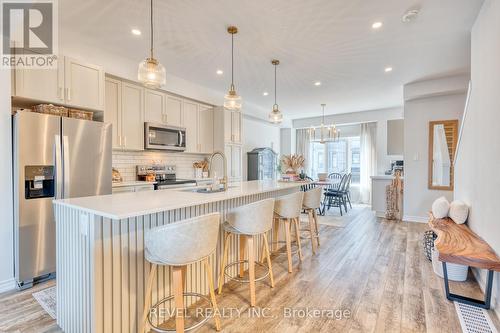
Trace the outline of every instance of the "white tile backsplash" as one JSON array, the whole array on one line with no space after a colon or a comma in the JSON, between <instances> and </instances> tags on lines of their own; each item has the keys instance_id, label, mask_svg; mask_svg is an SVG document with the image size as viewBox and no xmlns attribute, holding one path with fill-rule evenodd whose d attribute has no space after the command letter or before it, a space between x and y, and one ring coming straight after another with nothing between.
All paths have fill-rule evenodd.
<instances>
[{"instance_id":1,"label":"white tile backsplash","mask_svg":"<svg viewBox=\"0 0 500 333\"><path fill-rule=\"evenodd\" d=\"M121 174L124 181L132 181L136 180L136 165L153 164L162 164L175 165L177 169L177 178L194 178L194 172L193 163L209 157L209 155L197 154L174 153L150 151L136 152L132 151L128 152L120 151L113 151L112 164Z\"/></svg>"}]
</instances>

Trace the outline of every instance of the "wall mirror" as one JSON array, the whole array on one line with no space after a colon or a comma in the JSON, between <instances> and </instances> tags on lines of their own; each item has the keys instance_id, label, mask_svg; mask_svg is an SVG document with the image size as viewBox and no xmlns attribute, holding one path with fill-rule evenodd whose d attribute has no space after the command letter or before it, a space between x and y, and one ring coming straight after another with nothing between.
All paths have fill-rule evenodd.
<instances>
[{"instance_id":1,"label":"wall mirror","mask_svg":"<svg viewBox=\"0 0 500 333\"><path fill-rule=\"evenodd\" d=\"M429 124L429 167L428 188L438 190L453 190L454 157L458 138L458 120L446 120L442 121L431 121Z\"/></svg>"}]
</instances>

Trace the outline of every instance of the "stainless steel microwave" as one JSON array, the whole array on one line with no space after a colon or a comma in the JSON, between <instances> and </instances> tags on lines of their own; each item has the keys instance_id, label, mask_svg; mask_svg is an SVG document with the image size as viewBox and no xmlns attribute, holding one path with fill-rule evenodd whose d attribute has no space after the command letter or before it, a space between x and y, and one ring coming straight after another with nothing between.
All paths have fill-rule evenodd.
<instances>
[{"instance_id":1,"label":"stainless steel microwave","mask_svg":"<svg viewBox=\"0 0 500 333\"><path fill-rule=\"evenodd\" d=\"M186 147L186 129L184 128L164 125L146 122L145 125L145 149L152 150L185 151Z\"/></svg>"}]
</instances>

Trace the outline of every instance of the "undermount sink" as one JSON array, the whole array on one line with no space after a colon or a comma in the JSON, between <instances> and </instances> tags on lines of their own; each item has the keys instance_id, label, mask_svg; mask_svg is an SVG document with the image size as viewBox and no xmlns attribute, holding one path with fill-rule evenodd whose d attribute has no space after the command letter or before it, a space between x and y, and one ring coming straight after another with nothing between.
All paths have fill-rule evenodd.
<instances>
[{"instance_id":1,"label":"undermount sink","mask_svg":"<svg viewBox=\"0 0 500 333\"><path fill-rule=\"evenodd\" d=\"M213 190L209 187L204 187L204 188L186 189L185 192L189 192L202 193L207 194L224 192L225 191L224 188L221 188L217 190ZM228 186L228 189L238 187L236 186Z\"/></svg>"}]
</instances>

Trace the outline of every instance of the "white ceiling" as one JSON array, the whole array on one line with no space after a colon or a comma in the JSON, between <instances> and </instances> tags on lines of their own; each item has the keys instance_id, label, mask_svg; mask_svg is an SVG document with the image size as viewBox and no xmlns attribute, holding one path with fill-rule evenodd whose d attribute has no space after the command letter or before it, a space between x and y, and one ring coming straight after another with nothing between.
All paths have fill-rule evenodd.
<instances>
[{"instance_id":1,"label":"white ceiling","mask_svg":"<svg viewBox=\"0 0 500 333\"><path fill-rule=\"evenodd\" d=\"M302 118L321 114L320 103L327 103L327 114L358 111L402 105L402 84L441 73L468 71L469 66L470 30L483 0L230 0L155 0L156 55L170 73L223 93L230 84L230 38L225 29L230 24L237 25L240 31L235 38L235 85L242 99L270 111L273 103L273 70L270 60L275 57L281 61L278 71L278 103L287 118ZM138 62L147 56L149 47L149 0L65 0L59 2L60 20L60 33L70 32L82 36L94 45L106 50L118 53ZM421 12L416 21L405 25L401 21L402 13L417 5L421 7ZM383 27L376 32L370 27L374 21L383 21ZM142 37L134 36L129 32L133 27L142 30ZM395 68L389 75L383 72L387 65ZM224 69L224 76L215 75L216 69ZM314 81L322 81L320 88L313 85ZM269 96L263 97L263 91L269 91Z\"/></svg>"}]
</instances>

